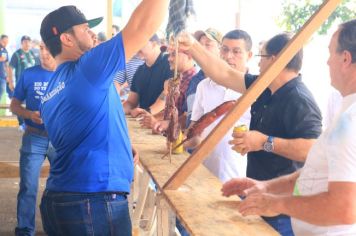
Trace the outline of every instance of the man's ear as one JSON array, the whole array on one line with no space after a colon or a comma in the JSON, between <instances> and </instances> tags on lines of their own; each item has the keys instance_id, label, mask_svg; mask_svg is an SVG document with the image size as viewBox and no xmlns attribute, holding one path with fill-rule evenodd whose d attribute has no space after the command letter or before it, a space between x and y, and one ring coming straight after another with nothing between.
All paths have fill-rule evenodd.
<instances>
[{"instance_id":1,"label":"man's ear","mask_svg":"<svg viewBox=\"0 0 356 236\"><path fill-rule=\"evenodd\" d=\"M344 50L342 54L343 58L344 65L347 66L351 64L352 64L352 56L350 52L346 50Z\"/></svg>"},{"instance_id":2,"label":"man's ear","mask_svg":"<svg viewBox=\"0 0 356 236\"><path fill-rule=\"evenodd\" d=\"M252 58L253 54L252 51L249 51L248 54L248 61Z\"/></svg>"},{"instance_id":3,"label":"man's ear","mask_svg":"<svg viewBox=\"0 0 356 236\"><path fill-rule=\"evenodd\" d=\"M63 33L60 35L60 39L63 45L64 46L68 47L72 47L74 45L73 40L73 36L67 33Z\"/></svg>"}]
</instances>

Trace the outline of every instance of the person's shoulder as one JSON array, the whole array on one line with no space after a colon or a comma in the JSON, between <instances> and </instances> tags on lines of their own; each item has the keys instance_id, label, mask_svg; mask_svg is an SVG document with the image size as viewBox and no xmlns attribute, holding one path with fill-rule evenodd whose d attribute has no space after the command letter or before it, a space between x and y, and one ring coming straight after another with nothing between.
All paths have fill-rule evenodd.
<instances>
[{"instance_id":1,"label":"person's shoulder","mask_svg":"<svg viewBox=\"0 0 356 236\"><path fill-rule=\"evenodd\" d=\"M244 77L246 78L244 79L255 80L258 78L258 75L250 74L251 73L246 73Z\"/></svg>"},{"instance_id":2,"label":"person's shoulder","mask_svg":"<svg viewBox=\"0 0 356 236\"><path fill-rule=\"evenodd\" d=\"M38 72L43 71L42 67L40 65L36 65L31 67L30 67L26 69L23 71L24 77L30 75L40 73Z\"/></svg>"}]
</instances>

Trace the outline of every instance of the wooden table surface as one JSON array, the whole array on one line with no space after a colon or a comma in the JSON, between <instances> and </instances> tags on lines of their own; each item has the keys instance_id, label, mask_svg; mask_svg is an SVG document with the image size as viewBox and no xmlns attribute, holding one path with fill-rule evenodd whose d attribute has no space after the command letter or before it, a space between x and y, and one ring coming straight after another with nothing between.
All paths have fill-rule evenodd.
<instances>
[{"instance_id":1,"label":"wooden table surface","mask_svg":"<svg viewBox=\"0 0 356 236\"><path fill-rule=\"evenodd\" d=\"M220 191L222 183L202 165L199 166L181 187L177 190L162 190L163 186L176 170L188 157L188 153L173 155L171 164L167 158L162 160L161 157L166 150L166 141L164 137L159 135L153 135L150 130L140 128L139 124L134 118L127 118L128 125L132 144L140 152L140 161L142 165L152 178L181 222L192 235L200 235L204 236L213 235L242 235L250 236L257 235L262 235L266 236L279 234L259 217L242 217L237 210L240 200L237 196L228 198L222 196Z\"/></svg>"}]
</instances>

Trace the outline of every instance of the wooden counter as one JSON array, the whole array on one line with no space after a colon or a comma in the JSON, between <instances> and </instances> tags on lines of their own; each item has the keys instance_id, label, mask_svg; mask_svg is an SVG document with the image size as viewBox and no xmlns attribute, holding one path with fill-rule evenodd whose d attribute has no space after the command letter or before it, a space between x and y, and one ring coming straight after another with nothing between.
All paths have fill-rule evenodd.
<instances>
[{"instance_id":1,"label":"wooden counter","mask_svg":"<svg viewBox=\"0 0 356 236\"><path fill-rule=\"evenodd\" d=\"M140 128L139 124L135 119L127 118L132 143L140 154L140 161L142 165L152 178L170 206L187 230L193 235L200 235L204 236L213 235L242 235L250 236L257 235L277 235L279 234L259 217L242 217L237 210L238 205L240 200L237 196L228 198L222 196L220 191L222 183L201 164L178 190L162 190L162 188L175 171L184 161L188 157L187 153L176 155L172 155L172 163L169 162L168 158L162 160L161 157L166 150L165 145L166 141L165 138L159 135L152 135L151 130Z\"/></svg>"}]
</instances>

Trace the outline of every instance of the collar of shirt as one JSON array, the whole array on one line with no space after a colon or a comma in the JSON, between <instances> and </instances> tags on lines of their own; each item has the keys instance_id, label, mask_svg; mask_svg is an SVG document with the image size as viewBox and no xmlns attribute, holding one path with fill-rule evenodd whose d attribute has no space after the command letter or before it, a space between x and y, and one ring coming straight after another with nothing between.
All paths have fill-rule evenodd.
<instances>
[{"instance_id":1,"label":"collar of shirt","mask_svg":"<svg viewBox=\"0 0 356 236\"><path fill-rule=\"evenodd\" d=\"M287 92L297 86L296 85L296 84L302 82L301 75L300 73L298 76L292 79L285 84L275 92L272 96L275 97L283 96L284 94L289 93Z\"/></svg>"},{"instance_id":2,"label":"collar of shirt","mask_svg":"<svg viewBox=\"0 0 356 236\"><path fill-rule=\"evenodd\" d=\"M356 93L348 95L347 96L343 98L342 102L342 106L341 111L342 112L346 111L352 104L356 103Z\"/></svg>"}]
</instances>

